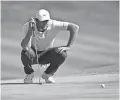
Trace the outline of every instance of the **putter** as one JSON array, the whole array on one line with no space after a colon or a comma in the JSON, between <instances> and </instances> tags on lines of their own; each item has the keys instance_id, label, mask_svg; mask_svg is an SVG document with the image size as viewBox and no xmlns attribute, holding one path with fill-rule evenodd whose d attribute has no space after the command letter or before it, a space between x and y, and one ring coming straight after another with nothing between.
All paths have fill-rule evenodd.
<instances>
[{"instance_id":1,"label":"putter","mask_svg":"<svg viewBox=\"0 0 120 100\"><path fill-rule=\"evenodd\" d=\"M36 38L35 40L35 51L37 58L37 62L39 70L40 70L40 65L38 59L37 49ZM32 22L32 31L33 29L32 33L35 39L36 37L35 38L34 27L34 22ZM40 74L38 84L42 84L41 81L41 76ZM40 73L41 73L41 72L40 71Z\"/></svg>"}]
</instances>

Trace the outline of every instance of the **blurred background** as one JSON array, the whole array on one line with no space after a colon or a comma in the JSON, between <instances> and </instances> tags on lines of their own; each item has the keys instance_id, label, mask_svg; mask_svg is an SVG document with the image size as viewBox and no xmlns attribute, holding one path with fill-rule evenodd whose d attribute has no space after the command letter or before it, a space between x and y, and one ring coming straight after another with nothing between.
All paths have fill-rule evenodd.
<instances>
[{"instance_id":1,"label":"blurred background","mask_svg":"<svg viewBox=\"0 0 120 100\"><path fill-rule=\"evenodd\" d=\"M78 24L80 26L80 30L73 45L68 53L68 56L64 64L62 64L58 71L57 71L55 75L58 76L75 75L77 74L82 75L93 74L114 73L118 73L119 71L119 2L117 1L1 1L1 76L2 80L9 79L23 78L24 76L23 66L21 62L21 51L22 49L20 45L24 35L22 31L22 28L24 24L29 18L34 17L37 11L42 8L47 9L51 14L51 18L53 19L71 22ZM55 45L64 45L66 44L69 37L69 33L67 32L60 32L57 37ZM33 66L36 72L36 76L40 75L39 70L37 66ZM41 71L44 70L41 67Z\"/></svg>"}]
</instances>

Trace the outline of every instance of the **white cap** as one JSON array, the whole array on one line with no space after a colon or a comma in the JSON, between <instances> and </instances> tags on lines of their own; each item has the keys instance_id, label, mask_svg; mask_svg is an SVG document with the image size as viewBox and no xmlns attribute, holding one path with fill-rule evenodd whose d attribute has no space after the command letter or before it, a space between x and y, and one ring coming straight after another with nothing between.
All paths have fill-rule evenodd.
<instances>
[{"instance_id":1,"label":"white cap","mask_svg":"<svg viewBox=\"0 0 120 100\"><path fill-rule=\"evenodd\" d=\"M37 18L41 21L50 20L50 15L48 11L44 9L42 9L37 12L36 17Z\"/></svg>"}]
</instances>

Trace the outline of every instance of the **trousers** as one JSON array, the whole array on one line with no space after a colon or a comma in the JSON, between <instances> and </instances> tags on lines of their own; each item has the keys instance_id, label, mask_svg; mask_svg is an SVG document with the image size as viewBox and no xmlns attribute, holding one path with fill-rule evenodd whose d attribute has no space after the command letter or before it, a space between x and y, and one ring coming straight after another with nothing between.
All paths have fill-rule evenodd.
<instances>
[{"instance_id":1,"label":"trousers","mask_svg":"<svg viewBox=\"0 0 120 100\"><path fill-rule=\"evenodd\" d=\"M40 56L40 54L44 51L37 51L38 59L39 64L49 64L49 65L45 71L46 74L54 75L54 74L62 63L64 62L67 56L67 52L65 51L61 52L63 53L58 53L59 49L58 51L58 47L55 47L47 51L44 55ZM22 50L21 53L21 60L24 66L24 71L26 74L30 74L34 72L34 71L32 67L33 64L37 64L37 60L36 56L35 58L30 58L30 56L26 54L26 51ZM34 48L33 50L35 51Z\"/></svg>"}]
</instances>

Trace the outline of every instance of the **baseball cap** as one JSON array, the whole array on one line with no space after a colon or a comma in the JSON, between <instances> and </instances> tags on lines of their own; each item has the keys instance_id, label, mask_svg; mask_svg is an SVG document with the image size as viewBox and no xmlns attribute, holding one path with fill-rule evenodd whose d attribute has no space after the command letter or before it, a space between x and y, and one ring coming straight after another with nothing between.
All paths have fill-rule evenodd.
<instances>
[{"instance_id":1,"label":"baseball cap","mask_svg":"<svg viewBox=\"0 0 120 100\"><path fill-rule=\"evenodd\" d=\"M50 14L47 10L43 9L39 10L36 14L36 18L37 18L41 21L50 20Z\"/></svg>"}]
</instances>

